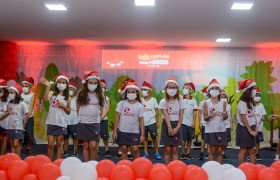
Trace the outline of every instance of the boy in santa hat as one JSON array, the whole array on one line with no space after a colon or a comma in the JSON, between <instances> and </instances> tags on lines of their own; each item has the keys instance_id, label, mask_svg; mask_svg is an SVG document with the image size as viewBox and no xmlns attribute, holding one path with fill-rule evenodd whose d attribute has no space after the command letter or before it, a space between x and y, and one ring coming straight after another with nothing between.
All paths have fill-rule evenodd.
<instances>
[{"instance_id":1,"label":"boy in santa hat","mask_svg":"<svg viewBox=\"0 0 280 180\"><path fill-rule=\"evenodd\" d=\"M6 152L7 143L6 140L7 132L8 118L9 112L7 112L8 100L9 92L7 88L7 83L4 79L0 79L0 155L4 155Z\"/></svg>"}]
</instances>

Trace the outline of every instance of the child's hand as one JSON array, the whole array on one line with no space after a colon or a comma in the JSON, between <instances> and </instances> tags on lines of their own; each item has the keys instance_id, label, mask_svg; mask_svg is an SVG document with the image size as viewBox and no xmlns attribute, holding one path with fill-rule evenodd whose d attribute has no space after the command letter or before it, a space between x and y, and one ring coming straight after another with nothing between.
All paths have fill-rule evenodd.
<instances>
[{"instance_id":1,"label":"child's hand","mask_svg":"<svg viewBox=\"0 0 280 180\"><path fill-rule=\"evenodd\" d=\"M42 83L46 85L48 87L50 87L51 86L51 82L47 80L44 78L42 78Z\"/></svg>"},{"instance_id":2,"label":"child's hand","mask_svg":"<svg viewBox=\"0 0 280 180\"><path fill-rule=\"evenodd\" d=\"M114 142L116 142L117 138L117 133L115 131L112 136Z\"/></svg>"},{"instance_id":3,"label":"child's hand","mask_svg":"<svg viewBox=\"0 0 280 180\"><path fill-rule=\"evenodd\" d=\"M58 107L60 108L64 108L65 106L62 102L58 102Z\"/></svg>"},{"instance_id":4,"label":"child's hand","mask_svg":"<svg viewBox=\"0 0 280 180\"><path fill-rule=\"evenodd\" d=\"M227 111L223 112L222 113L223 118L224 120L227 116Z\"/></svg>"},{"instance_id":5,"label":"child's hand","mask_svg":"<svg viewBox=\"0 0 280 180\"><path fill-rule=\"evenodd\" d=\"M271 114L269 117L269 119L274 120L275 120L277 116L275 114Z\"/></svg>"},{"instance_id":6,"label":"child's hand","mask_svg":"<svg viewBox=\"0 0 280 180\"><path fill-rule=\"evenodd\" d=\"M210 118L211 118L215 117L217 112L214 110L210 110Z\"/></svg>"},{"instance_id":7,"label":"child's hand","mask_svg":"<svg viewBox=\"0 0 280 180\"><path fill-rule=\"evenodd\" d=\"M141 135L140 138L140 145L144 140L145 139L143 135Z\"/></svg>"},{"instance_id":8,"label":"child's hand","mask_svg":"<svg viewBox=\"0 0 280 180\"><path fill-rule=\"evenodd\" d=\"M173 130L172 128L171 136L173 136L177 134L179 129L178 128L174 128Z\"/></svg>"},{"instance_id":9,"label":"child's hand","mask_svg":"<svg viewBox=\"0 0 280 180\"><path fill-rule=\"evenodd\" d=\"M250 130L252 131L249 131L250 134L255 137L257 136L258 132L254 131Z\"/></svg>"}]
</instances>

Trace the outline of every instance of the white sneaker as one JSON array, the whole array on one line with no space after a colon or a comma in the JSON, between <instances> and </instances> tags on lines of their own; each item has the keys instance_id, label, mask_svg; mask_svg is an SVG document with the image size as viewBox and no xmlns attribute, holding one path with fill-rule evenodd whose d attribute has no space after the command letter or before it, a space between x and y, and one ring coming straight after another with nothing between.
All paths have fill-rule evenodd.
<instances>
[{"instance_id":1,"label":"white sneaker","mask_svg":"<svg viewBox=\"0 0 280 180\"><path fill-rule=\"evenodd\" d=\"M274 158L275 162L277 160L279 160L279 154L275 154L275 160Z\"/></svg>"}]
</instances>

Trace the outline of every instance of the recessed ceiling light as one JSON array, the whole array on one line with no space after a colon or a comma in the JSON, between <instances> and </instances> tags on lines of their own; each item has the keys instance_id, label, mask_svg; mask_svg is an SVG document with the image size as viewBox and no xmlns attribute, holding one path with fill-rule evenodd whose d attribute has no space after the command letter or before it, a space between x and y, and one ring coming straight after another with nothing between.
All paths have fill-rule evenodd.
<instances>
[{"instance_id":1,"label":"recessed ceiling light","mask_svg":"<svg viewBox=\"0 0 280 180\"><path fill-rule=\"evenodd\" d=\"M233 10L250 10L252 8L253 4L254 3L250 2L248 3L233 3L232 7L230 8Z\"/></svg>"},{"instance_id":2,"label":"recessed ceiling light","mask_svg":"<svg viewBox=\"0 0 280 180\"><path fill-rule=\"evenodd\" d=\"M231 41L231 39L229 38L219 38L215 40L217 41L215 42L227 43Z\"/></svg>"},{"instance_id":3,"label":"recessed ceiling light","mask_svg":"<svg viewBox=\"0 0 280 180\"><path fill-rule=\"evenodd\" d=\"M62 4L50 4L46 3L44 4L49 10L56 11L64 11L68 9Z\"/></svg>"},{"instance_id":4,"label":"recessed ceiling light","mask_svg":"<svg viewBox=\"0 0 280 180\"><path fill-rule=\"evenodd\" d=\"M155 0L135 0L135 5L138 6L155 6Z\"/></svg>"}]
</instances>

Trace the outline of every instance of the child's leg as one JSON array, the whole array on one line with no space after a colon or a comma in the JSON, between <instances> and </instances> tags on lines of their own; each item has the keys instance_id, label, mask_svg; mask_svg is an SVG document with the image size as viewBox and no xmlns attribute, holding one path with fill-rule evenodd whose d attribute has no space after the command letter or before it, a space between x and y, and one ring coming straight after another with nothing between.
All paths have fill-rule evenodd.
<instances>
[{"instance_id":1,"label":"child's leg","mask_svg":"<svg viewBox=\"0 0 280 180\"><path fill-rule=\"evenodd\" d=\"M144 153L148 154L148 137L145 137L143 144L144 152Z\"/></svg>"},{"instance_id":2,"label":"child's leg","mask_svg":"<svg viewBox=\"0 0 280 180\"><path fill-rule=\"evenodd\" d=\"M167 145L165 145L164 150L164 163L167 165L170 161L171 150L171 146Z\"/></svg>"},{"instance_id":3,"label":"child's leg","mask_svg":"<svg viewBox=\"0 0 280 180\"><path fill-rule=\"evenodd\" d=\"M56 138L57 152L57 159L60 158L62 158L63 150L63 143L64 135L58 135Z\"/></svg>"},{"instance_id":4,"label":"child's leg","mask_svg":"<svg viewBox=\"0 0 280 180\"><path fill-rule=\"evenodd\" d=\"M259 154L260 143L256 143L256 154Z\"/></svg>"},{"instance_id":5,"label":"child's leg","mask_svg":"<svg viewBox=\"0 0 280 180\"><path fill-rule=\"evenodd\" d=\"M181 143L181 152L182 154L186 154L186 143L187 145L186 141L182 140Z\"/></svg>"},{"instance_id":6,"label":"child's leg","mask_svg":"<svg viewBox=\"0 0 280 180\"><path fill-rule=\"evenodd\" d=\"M140 154L138 145L134 145L133 147L132 145L132 149L134 157L135 158L141 157L140 156Z\"/></svg>"},{"instance_id":7,"label":"child's leg","mask_svg":"<svg viewBox=\"0 0 280 180\"><path fill-rule=\"evenodd\" d=\"M250 162L254 164L256 163L256 156L254 147L250 147L252 148L247 148L249 155Z\"/></svg>"},{"instance_id":8,"label":"child's leg","mask_svg":"<svg viewBox=\"0 0 280 180\"><path fill-rule=\"evenodd\" d=\"M11 152L14 153L15 153L14 143L14 139L10 139L11 147Z\"/></svg>"},{"instance_id":9,"label":"child's leg","mask_svg":"<svg viewBox=\"0 0 280 180\"><path fill-rule=\"evenodd\" d=\"M0 155L4 155L6 152L7 143L6 142L6 136L1 136L0 138L0 142L1 146Z\"/></svg>"},{"instance_id":10,"label":"child's leg","mask_svg":"<svg viewBox=\"0 0 280 180\"><path fill-rule=\"evenodd\" d=\"M98 142L96 141L89 141L89 145L90 155L90 160L97 160L97 156Z\"/></svg>"},{"instance_id":11,"label":"child's leg","mask_svg":"<svg viewBox=\"0 0 280 180\"><path fill-rule=\"evenodd\" d=\"M63 150L67 152L68 151L69 139L68 138L64 138L63 149Z\"/></svg>"},{"instance_id":12,"label":"child's leg","mask_svg":"<svg viewBox=\"0 0 280 180\"><path fill-rule=\"evenodd\" d=\"M280 138L277 145L276 155L277 153L279 156L280 150Z\"/></svg>"},{"instance_id":13,"label":"child's leg","mask_svg":"<svg viewBox=\"0 0 280 180\"><path fill-rule=\"evenodd\" d=\"M104 138L103 140L105 151L105 152L109 150L108 147L108 138Z\"/></svg>"},{"instance_id":14,"label":"child's leg","mask_svg":"<svg viewBox=\"0 0 280 180\"><path fill-rule=\"evenodd\" d=\"M48 157L52 160L53 160L54 152L54 146L55 140L55 136L51 135L48 135Z\"/></svg>"},{"instance_id":15,"label":"child's leg","mask_svg":"<svg viewBox=\"0 0 280 180\"><path fill-rule=\"evenodd\" d=\"M78 149L78 140L77 139L73 139L74 152L75 151L79 150Z\"/></svg>"},{"instance_id":16,"label":"child's leg","mask_svg":"<svg viewBox=\"0 0 280 180\"><path fill-rule=\"evenodd\" d=\"M84 162L90 161L89 160L89 153L90 155L89 148L89 141L83 141L83 156Z\"/></svg>"},{"instance_id":17,"label":"child's leg","mask_svg":"<svg viewBox=\"0 0 280 180\"><path fill-rule=\"evenodd\" d=\"M20 144L20 140L18 139L14 139L13 142L14 140L13 144L16 155L17 153L20 157L21 153Z\"/></svg>"},{"instance_id":18,"label":"child's leg","mask_svg":"<svg viewBox=\"0 0 280 180\"><path fill-rule=\"evenodd\" d=\"M208 159L209 161L213 161L214 160L215 150L215 146L213 145L208 145L208 150L209 154Z\"/></svg>"},{"instance_id":19,"label":"child's leg","mask_svg":"<svg viewBox=\"0 0 280 180\"><path fill-rule=\"evenodd\" d=\"M128 146L127 149L127 153L130 154L131 154L131 146Z\"/></svg>"},{"instance_id":20,"label":"child's leg","mask_svg":"<svg viewBox=\"0 0 280 180\"><path fill-rule=\"evenodd\" d=\"M172 160L178 160L178 146L171 146L172 150Z\"/></svg>"},{"instance_id":21,"label":"child's leg","mask_svg":"<svg viewBox=\"0 0 280 180\"><path fill-rule=\"evenodd\" d=\"M120 144L121 152L121 157L123 160L127 159L128 148L131 146L121 145Z\"/></svg>"},{"instance_id":22,"label":"child's leg","mask_svg":"<svg viewBox=\"0 0 280 180\"><path fill-rule=\"evenodd\" d=\"M244 162L244 158L246 153L247 153L247 148L245 147L240 147L239 153L238 156L238 163L241 164Z\"/></svg>"},{"instance_id":23,"label":"child's leg","mask_svg":"<svg viewBox=\"0 0 280 180\"><path fill-rule=\"evenodd\" d=\"M223 151L223 146L216 146L216 149L215 147L217 154L217 161L221 164L222 164L223 156L222 157L223 153L222 155Z\"/></svg>"},{"instance_id":24,"label":"child's leg","mask_svg":"<svg viewBox=\"0 0 280 180\"><path fill-rule=\"evenodd\" d=\"M157 137L153 138L152 139L155 150L155 153L159 153L158 146L158 142Z\"/></svg>"},{"instance_id":25,"label":"child's leg","mask_svg":"<svg viewBox=\"0 0 280 180\"><path fill-rule=\"evenodd\" d=\"M191 146L192 140L188 140L187 143L187 153L185 154L190 154L191 148Z\"/></svg>"}]
</instances>

